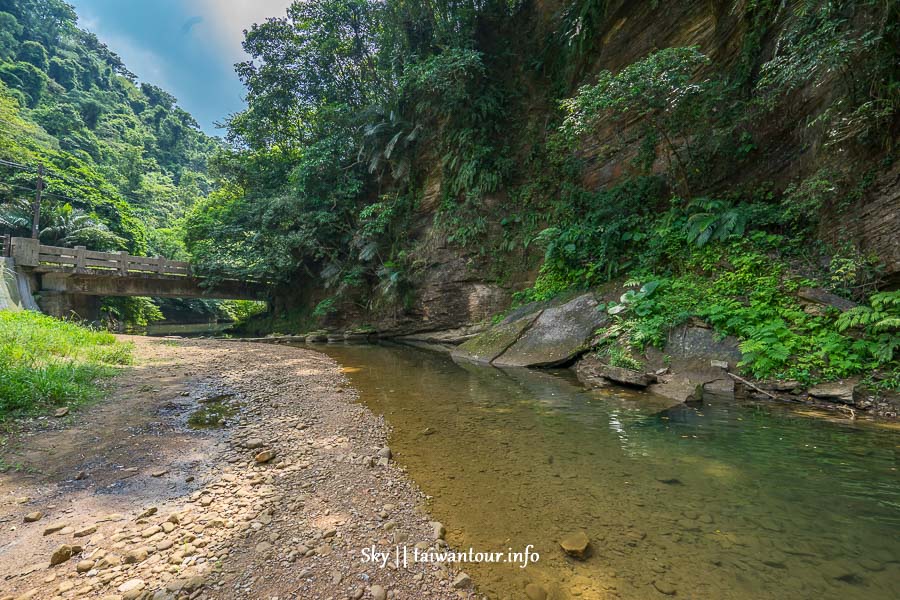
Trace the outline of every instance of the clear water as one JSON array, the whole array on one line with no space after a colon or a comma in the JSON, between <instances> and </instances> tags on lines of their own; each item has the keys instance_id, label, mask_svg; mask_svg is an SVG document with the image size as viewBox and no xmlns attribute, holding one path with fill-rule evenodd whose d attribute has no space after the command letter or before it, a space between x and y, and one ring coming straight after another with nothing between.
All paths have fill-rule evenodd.
<instances>
[{"instance_id":1,"label":"clear water","mask_svg":"<svg viewBox=\"0 0 900 600\"><path fill-rule=\"evenodd\" d=\"M173 335L185 337L212 336L220 333L233 326L235 323L225 322L208 322L204 323L184 323L166 324L152 323L147 326L143 332L144 335L153 336L169 336Z\"/></svg>"},{"instance_id":2,"label":"clear water","mask_svg":"<svg viewBox=\"0 0 900 600\"><path fill-rule=\"evenodd\" d=\"M526 584L540 584L553 599L663 599L667 597L706 599L900 599L900 433L866 423L837 422L792 412L784 407L717 403L700 408L672 407L648 394L584 390L567 375L458 365L442 355L394 347L329 345L317 347L341 362L365 404L385 416L393 429L391 443L395 457L433 500L429 510L448 527L447 540L457 548L490 551L520 550L531 543L541 559L523 569L509 564L470 565L465 568L488 598L523 598ZM592 555L583 563L566 557L556 543L562 536L582 529L591 540Z\"/></svg>"}]
</instances>

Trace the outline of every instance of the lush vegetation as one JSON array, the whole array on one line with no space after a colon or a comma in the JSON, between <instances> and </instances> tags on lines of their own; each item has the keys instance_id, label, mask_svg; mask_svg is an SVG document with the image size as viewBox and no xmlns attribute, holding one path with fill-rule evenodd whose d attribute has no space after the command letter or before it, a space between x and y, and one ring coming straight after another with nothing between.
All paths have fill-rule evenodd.
<instances>
[{"instance_id":1,"label":"lush vegetation","mask_svg":"<svg viewBox=\"0 0 900 600\"><path fill-rule=\"evenodd\" d=\"M73 8L61 0L0 0L0 219L0 234L30 235L37 166L44 165L44 187L39 237L46 244L68 246L82 245L95 250L127 250L134 254L189 259L183 244L182 220L191 207L211 191L213 184L207 173L207 161L219 143L201 132L192 116L177 106L175 97L153 85L139 82L117 56L92 34L77 27ZM158 308L147 299L115 299L107 303L106 318L140 324L160 316Z\"/></svg>"},{"instance_id":2,"label":"lush vegetation","mask_svg":"<svg viewBox=\"0 0 900 600\"><path fill-rule=\"evenodd\" d=\"M720 63L694 46L653 49L614 71L595 68L609 20L602 0L572 0L552 15L536 3L503 0L414 2L407 0L329 0L293 3L285 15L250 28L244 46L251 59L236 68L247 89L247 109L229 119L226 144L217 148L163 90L137 83L121 62L91 35L76 28L72 10L57 0L0 0L4 35L0 47L0 157L11 174L0 186L2 229L21 230L29 220L21 198L35 174L15 165L47 164L49 185L41 235L55 243L129 249L190 258L211 277L263 278L277 286L277 311L259 322L268 327L311 327L333 318L355 319L357 326L409 307L437 239L467 260L480 278L503 283L536 271L532 286L518 293L521 303L615 282L631 288L608 308L617 321L601 348L618 364L636 364L644 347L662 344L669 328L694 316L741 340L747 374L812 382L859 373L881 373L878 385L896 386L896 299L883 289L878 262L851 244L828 245L819 236L822 215L839 220L863 198L879 173L892 166L898 121L898 18L896 2L805 0L789 5L761 0L743 6L739 51ZM810 307L795 296L800 287L818 287L861 304L848 313ZM159 313L146 299L107 302L110 317L149 321ZM770 181L767 165L783 165L786 151L808 156ZM829 101L802 114L793 101L819 92ZM617 174L598 186L588 176L614 164ZM634 10L649 20L665 8L651 3Z\"/></svg>"},{"instance_id":3,"label":"lush vegetation","mask_svg":"<svg viewBox=\"0 0 900 600\"><path fill-rule=\"evenodd\" d=\"M402 0L327 0L293 5L285 16L251 28L244 45L252 60L237 67L248 91L248 109L229 121L229 147L214 159L224 185L191 209L186 242L195 259L215 275L261 275L281 285L280 296L301 305L299 314L282 313L265 321L271 326L305 326L344 313L375 319L386 310L403 310L415 293L416 278L428 261L428 246L411 231L428 214L431 228L475 264L491 266L478 276L502 282L514 272L540 267L534 286L519 293L519 301L545 300L567 291L617 281L636 285L611 307L617 321L602 350L620 364L635 364L647 344L661 345L670 327L696 316L741 339L746 371L755 376L796 378L806 383L864 372L897 373L896 296L874 294L882 284L877 261L849 244L837 248L818 241L819 218L852 210L878 172L892 164L900 94L897 87L898 7L877 1L805 0L787 7L769 0L747 4L740 53L728 66L717 65L697 47L663 48L616 71L590 72L607 21L605 1L573 0L548 20L533 4L508 0L421 3ZM814 163L781 182L752 174L756 165L779 160L780 142L793 136L816 150ZM848 315L805 307L793 293L801 286L820 287L863 304ZM801 119L792 112L792 98L815 88L828 88L829 106ZM584 173L613 160L623 173L605 187L585 183ZM296 285L318 290L297 301ZM890 375L881 384L897 386Z\"/></svg>"},{"instance_id":4,"label":"lush vegetation","mask_svg":"<svg viewBox=\"0 0 900 600\"><path fill-rule=\"evenodd\" d=\"M64 406L72 406L96 398L101 391L100 380L115 374L118 366L131 363L131 346L116 341L112 334L92 330L71 322L61 321L29 311L0 311L0 422L19 415L37 413Z\"/></svg>"}]
</instances>

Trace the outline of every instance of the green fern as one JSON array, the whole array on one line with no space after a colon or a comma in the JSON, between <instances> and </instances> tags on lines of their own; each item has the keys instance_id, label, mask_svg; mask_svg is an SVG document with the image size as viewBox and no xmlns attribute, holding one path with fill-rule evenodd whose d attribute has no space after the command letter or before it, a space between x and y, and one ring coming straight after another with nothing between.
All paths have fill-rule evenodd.
<instances>
[{"instance_id":1,"label":"green fern","mask_svg":"<svg viewBox=\"0 0 900 600\"><path fill-rule=\"evenodd\" d=\"M843 313L837 320L836 325L839 331L843 332L849 329L859 329L871 340L870 349L873 356L881 362L888 362L892 361L900 348L900 291L874 293L870 299L870 306L857 306Z\"/></svg>"}]
</instances>

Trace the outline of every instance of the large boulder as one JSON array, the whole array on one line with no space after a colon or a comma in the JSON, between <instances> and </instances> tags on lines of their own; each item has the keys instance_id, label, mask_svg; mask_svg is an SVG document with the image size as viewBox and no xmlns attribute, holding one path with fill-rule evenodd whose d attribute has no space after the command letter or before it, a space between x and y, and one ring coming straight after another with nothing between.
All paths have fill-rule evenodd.
<instances>
[{"instance_id":1,"label":"large boulder","mask_svg":"<svg viewBox=\"0 0 900 600\"><path fill-rule=\"evenodd\" d=\"M673 371L697 370L702 371L709 369L711 361L728 363L728 367L733 368L742 358L737 339L731 336L720 337L708 325L697 322L674 328L669 334L665 348L664 353L670 357Z\"/></svg>"},{"instance_id":2,"label":"large boulder","mask_svg":"<svg viewBox=\"0 0 900 600\"><path fill-rule=\"evenodd\" d=\"M492 364L501 367L544 367L560 365L569 362L586 350L595 331L608 320L606 313L597 310L598 302L592 293L586 293L560 305L544 309L533 323L508 349L493 360Z\"/></svg>"},{"instance_id":3,"label":"large boulder","mask_svg":"<svg viewBox=\"0 0 900 600\"><path fill-rule=\"evenodd\" d=\"M508 323L502 323L461 344L450 353L454 359L460 359L485 364L489 364L507 350L535 321L542 314L538 312Z\"/></svg>"},{"instance_id":4,"label":"large boulder","mask_svg":"<svg viewBox=\"0 0 900 600\"><path fill-rule=\"evenodd\" d=\"M822 383L814 386L808 390L809 395L817 399L835 403L850 404L854 404L854 388L856 380L851 381L839 381L827 383Z\"/></svg>"}]
</instances>

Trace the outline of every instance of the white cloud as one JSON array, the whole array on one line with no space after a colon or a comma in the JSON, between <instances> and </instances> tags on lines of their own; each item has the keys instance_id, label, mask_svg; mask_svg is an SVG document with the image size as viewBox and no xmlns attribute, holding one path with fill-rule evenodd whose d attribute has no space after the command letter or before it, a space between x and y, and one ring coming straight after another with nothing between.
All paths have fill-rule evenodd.
<instances>
[{"instance_id":1,"label":"white cloud","mask_svg":"<svg viewBox=\"0 0 900 600\"><path fill-rule=\"evenodd\" d=\"M250 28L253 24L265 21L267 18L284 16L292 0L190 0L191 9L203 16L204 22L192 30L196 35L206 37L206 41L217 44L233 63L247 59L241 45L244 38L243 31Z\"/></svg>"},{"instance_id":2,"label":"white cloud","mask_svg":"<svg viewBox=\"0 0 900 600\"><path fill-rule=\"evenodd\" d=\"M166 75L167 69L165 62L157 53L141 45L128 36L119 35L106 27L99 17L83 13L79 14L79 26L96 34L102 43L106 44L113 52L120 56L128 69L137 74L140 80L149 82L167 89L171 87Z\"/></svg>"}]
</instances>

